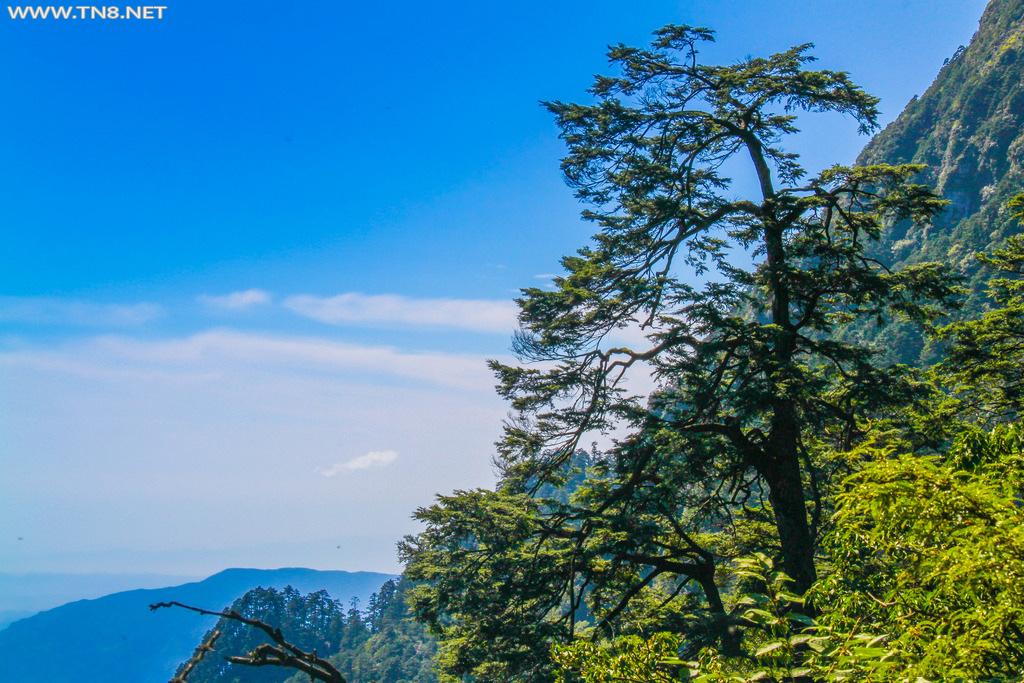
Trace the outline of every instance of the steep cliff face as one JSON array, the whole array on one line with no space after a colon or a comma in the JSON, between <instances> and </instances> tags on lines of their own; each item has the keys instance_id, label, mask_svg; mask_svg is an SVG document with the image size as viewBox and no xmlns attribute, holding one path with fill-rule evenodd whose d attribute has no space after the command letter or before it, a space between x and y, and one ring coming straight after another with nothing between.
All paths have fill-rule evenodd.
<instances>
[{"instance_id":1,"label":"steep cliff face","mask_svg":"<svg viewBox=\"0 0 1024 683\"><path fill-rule=\"evenodd\" d=\"M927 230L903 224L892 227L880 246L880 258L894 265L934 260L950 264L968 277L972 291L966 310L976 310L982 303L983 278L973 254L991 248L1019 229L1004 206L1009 198L1024 189L1024 0L991 0L969 45L952 56L923 95L911 101L901 115L869 143L858 159L858 164L915 162L928 165L923 179L952 203ZM899 348L898 357L914 362L929 354L919 335L902 325L887 325L877 337L885 349Z\"/></svg>"}]
</instances>

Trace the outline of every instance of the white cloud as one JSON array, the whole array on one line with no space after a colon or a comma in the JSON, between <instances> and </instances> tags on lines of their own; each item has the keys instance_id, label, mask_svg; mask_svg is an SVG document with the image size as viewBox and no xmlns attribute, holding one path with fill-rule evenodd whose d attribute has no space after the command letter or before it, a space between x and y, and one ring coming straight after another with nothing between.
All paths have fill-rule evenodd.
<instances>
[{"instance_id":1,"label":"white cloud","mask_svg":"<svg viewBox=\"0 0 1024 683\"><path fill-rule=\"evenodd\" d=\"M255 306L269 303L272 299L268 292L258 289L248 289L234 292L223 295L202 295L197 298L199 302L207 307L229 310L242 310Z\"/></svg>"},{"instance_id":2,"label":"white cloud","mask_svg":"<svg viewBox=\"0 0 1024 683\"><path fill-rule=\"evenodd\" d=\"M96 327L111 326L116 327L140 325L150 321L162 315L162 307L152 303L120 304L108 304L79 300L48 297L26 297L0 296L0 322L8 322L47 325L67 325Z\"/></svg>"},{"instance_id":3,"label":"white cloud","mask_svg":"<svg viewBox=\"0 0 1024 683\"><path fill-rule=\"evenodd\" d=\"M354 324L396 324L404 326L434 327L509 334L517 327L516 307L512 301L443 298L415 298L396 295L367 295L359 293L345 293L329 297L302 295L292 296L283 303L285 307L302 316L333 325Z\"/></svg>"},{"instance_id":4,"label":"white cloud","mask_svg":"<svg viewBox=\"0 0 1024 683\"><path fill-rule=\"evenodd\" d=\"M388 346L349 344L316 337L279 336L223 330L212 330L184 337L159 340L143 340L122 336L101 336L56 347L0 350L0 365L34 367L96 377L107 375L210 377L238 368L263 372L313 373L336 377L347 375L388 377L411 380L437 386L490 393L495 383L484 356L426 351L404 351Z\"/></svg>"},{"instance_id":5,"label":"white cloud","mask_svg":"<svg viewBox=\"0 0 1024 683\"><path fill-rule=\"evenodd\" d=\"M361 456L320 469L319 473L323 476L329 478L348 472L383 467L392 463L398 458L398 452L391 450L383 450L381 451L371 451Z\"/></svg>"}]
</instances>

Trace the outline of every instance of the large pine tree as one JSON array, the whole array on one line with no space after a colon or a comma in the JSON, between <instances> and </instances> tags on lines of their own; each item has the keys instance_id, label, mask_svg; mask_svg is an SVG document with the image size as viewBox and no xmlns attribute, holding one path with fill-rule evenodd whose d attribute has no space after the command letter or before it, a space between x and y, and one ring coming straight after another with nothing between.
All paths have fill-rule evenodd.
<instances>
[{"instance_id":1,"label":"large pine tree","mask_svg":"<svg viewBox=\"0 0 1024 683\"><path fill-rule=\"evenodd\" d=\"M713 633L729 633L717 565L740 544L755 545L776 556L801 592L816 579L815 557L826 472L814 463L814 441L833 436L848 445L861 418L909 400L913 388L902 367L880 365L869 348L835 339L834 330L852 320L900 315L923 320L938 314L955 292L941 266L928 263L893 272L869 257L868 247L890 220L928 221L943 202L912 179L918 166L835 167L810 176L784 145L802 112L835 112L852 118L865 133L876 128L876 102L843 73L810 69L809 45L727 66L701 64L698 47L714 36L706 29L670 26L658 31L650 49L615 46L609 55L619 74L596 79L591 104L550 103L568 148L562 169L598 230L591 244L565 260L553 290L523 289L517 350L523 366L494 365L502 393L517 411L498 446L502 481L497 491L460 492L419 513L428 528L404 546L410 578L427 582L414 593L415 609L442 634L442 666L452 674L470 674L477 680L544 680L549 639L571 636L581 620L616 633L656 612L682 630L690 606L707 616ZM614 429L620 439L567 502L540 494L571 476L566 465L587 435ZM756 180L754 193L741 197L728 174L745 163ZM660 388L649 397L627 391L632 377L653 376Z\"/></svg>"}]
</instances>

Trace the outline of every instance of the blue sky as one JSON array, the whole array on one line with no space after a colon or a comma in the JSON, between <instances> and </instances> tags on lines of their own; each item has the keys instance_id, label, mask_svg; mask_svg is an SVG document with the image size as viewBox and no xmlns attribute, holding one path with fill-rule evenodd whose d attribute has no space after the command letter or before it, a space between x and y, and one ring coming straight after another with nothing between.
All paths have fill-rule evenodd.
<instances>
[{"instance_id":1,"label":"blue sky","mask_svg":"<svg viewBox=\"0 0 1024 683\"><path fill-rule=\"evenodd\" d=\"M720 33L707 59L730 61L813 41L822 67L847 70L881 101L886 122L927 86L945 58L970 38L985 3L980 0L834 0L455 3L169 1L164 20L152 22L17 22L0 15L0 86L5 94L0 120L0 368L0 565L15 571L108 571L200 574L232 565L394 570L394 540L414 529L408 514L441 491L490 483L490 449L506 410L494 396L483 359L508 354L515 289L540 283L589 235L557 170L562 145L540 99L583 99L592 74L606 70L604 50L609 42L644 43L652 30L668 22L708 25ZM828 116L808 118L794 146L812 167L851 161L864 142L853 125Z\"/></svg>"}]
</instances>

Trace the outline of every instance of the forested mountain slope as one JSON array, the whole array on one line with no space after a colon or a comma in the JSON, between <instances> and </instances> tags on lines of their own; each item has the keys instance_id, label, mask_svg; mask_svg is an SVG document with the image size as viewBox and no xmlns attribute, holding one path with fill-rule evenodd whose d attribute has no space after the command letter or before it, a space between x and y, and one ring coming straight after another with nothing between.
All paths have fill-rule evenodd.
<instances>
[{"instance_id":1,"label":"forested mountain slope","mask_svg":"<svg viewBox=\"0 0 1024 683\"><path fill-rule=\"evenodd\" d=\"M171 611L151 612L148 605L172 599L221 609L255 586L280 587L290 585L307 592L325 589L334 597L345 600L355 597L365 600L388 579L390 575L366 572L322 571L298 568L269 570L249 569L229 569L201 581L172 587L126 591L91 600L76 601L16 622L0 633L0 681L11 682L37 680L52 683L70 682L79 683L118 681L137 683L167 680L181 661L188 657L201 635L216 620L183 612Z\"/></svg>"},{"instance_id":2,"label":"forested mountain slope","mask_svg":"<svg viewBox=\"0 0 1024 683\"><path fill-rule=\"evenodd\" d=\"M240 614L278 627L289 642L309 652L316 651L329 659L348 683L436 683L432 660L437 647L423 626L410 619L405 601L406 582L390 579L367 601L365 610L360 609L359 601L352 601L347 608L323 591L304 595L290 586L282 590L256 588L233 603L231 608ZM213 647L187 674L188 683L303 683L309 679L305 674L294 674L292 669L272 666L254 667L230 663L227 657L247 654L269 639L261 632L237 621L222 618L213 628L220 633ZM210 637L212 631L203 636L203 641Z\"/></svg>"},{"instance_id":3,"label":"forested mountain slope","mask_svg":"<svg viewBox=\"0 0 1024 683\"><path fill-rule=\"evenodd\" d=\"M878 255L891 266L934 260L949 264L967 275L971 291L966 309L976 311L982 304L982 280L974 253L996 247L1020 228L1006 209L1007 200L1024 187L1024 0L991 0L970 43L952 56L923 95L914 98L895 121L873 138L857 160L860 165L883 163L920 163L927 166L921 181L935 188L950 204L928 228L916 228L907 221L895 226L881 239ZM902 325L887 325L878 338L882 348L895 349L903 360L920 361L924 345L919 334Z\"/></svg>"}]
</instances>

